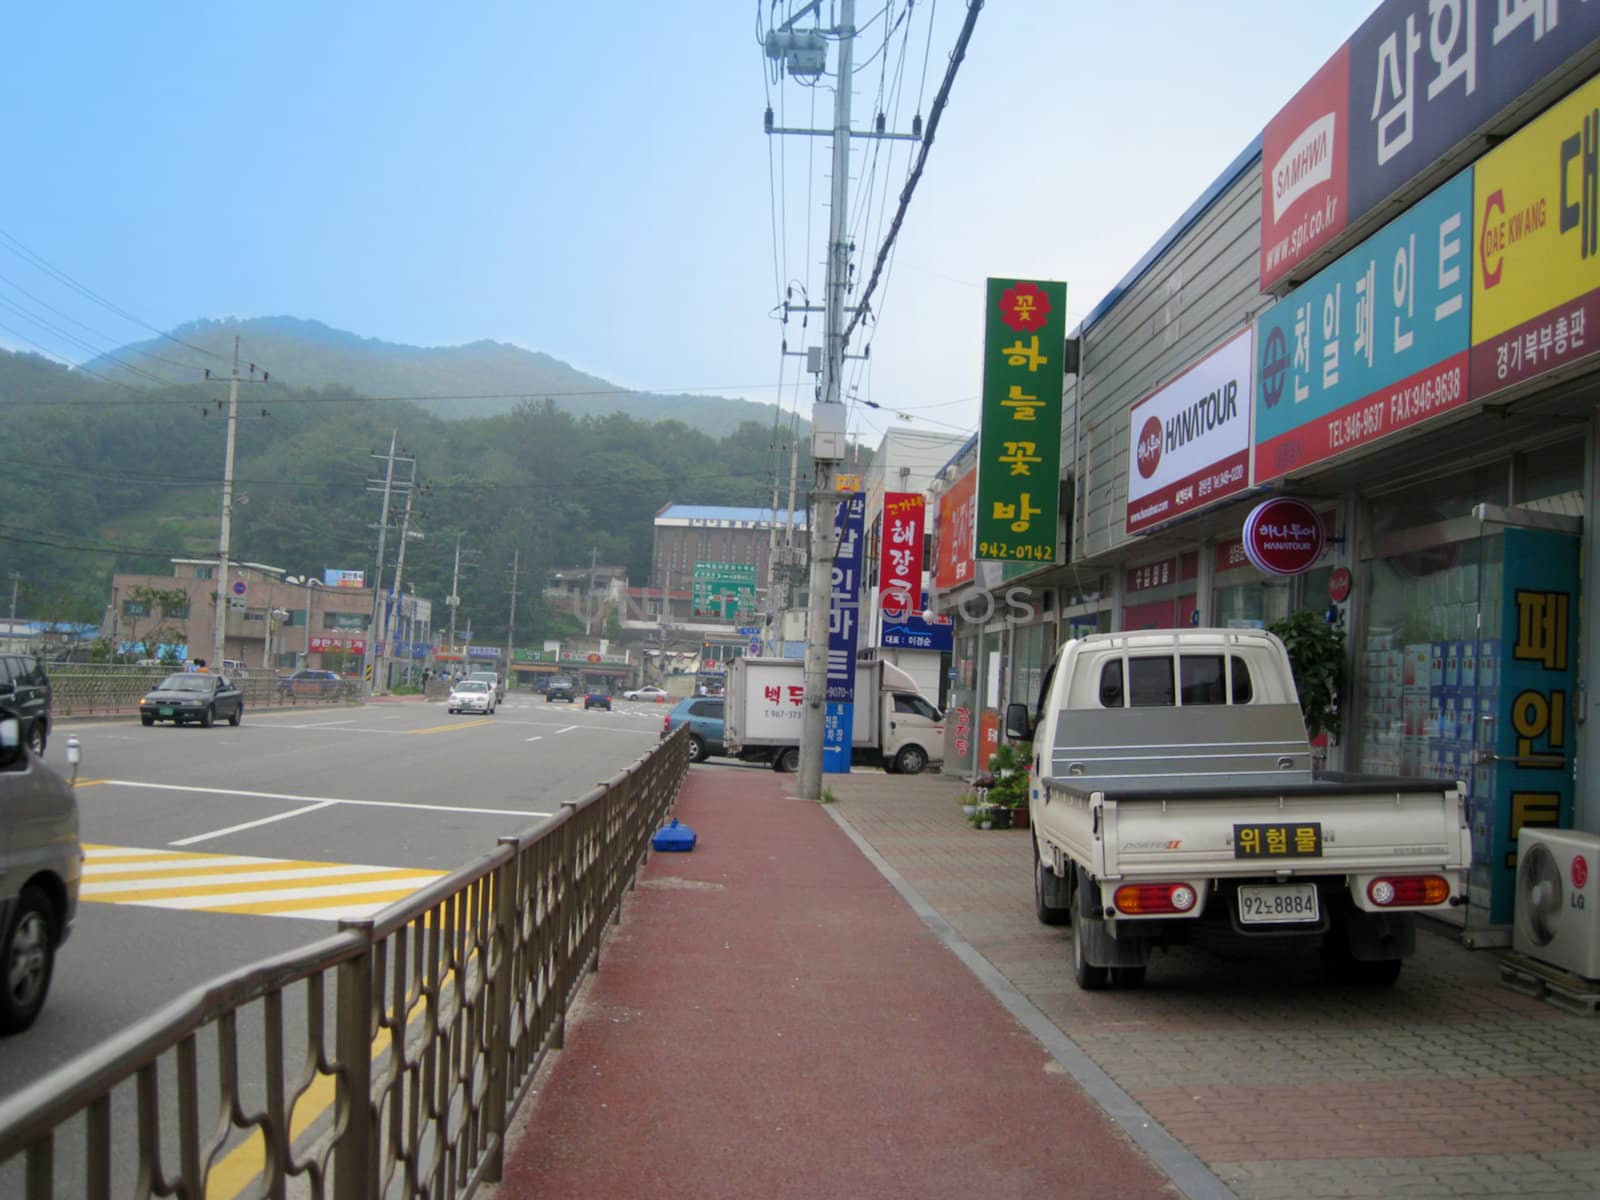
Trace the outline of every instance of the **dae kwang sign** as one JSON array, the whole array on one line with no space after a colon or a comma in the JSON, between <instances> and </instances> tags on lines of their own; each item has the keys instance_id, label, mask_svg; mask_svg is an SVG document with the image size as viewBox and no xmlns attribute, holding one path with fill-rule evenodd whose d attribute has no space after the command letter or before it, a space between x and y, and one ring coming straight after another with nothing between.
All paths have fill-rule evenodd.
<instances>
[{"instance_id":1,"label":"dae kwang sign","mask_svg":"<svg viewBox=\"0 0 1600 1200\"><path fill-rule=\"evenodd\" d=\"M1258 504L1246 518L1243 530L1243 547L1250 562L1264 573L1277 576L1299 575L1312 568L1322 555L1326 543L1321 518L1308 503L1292 497L1277 497Z\"/></svg>"}]
</instances>

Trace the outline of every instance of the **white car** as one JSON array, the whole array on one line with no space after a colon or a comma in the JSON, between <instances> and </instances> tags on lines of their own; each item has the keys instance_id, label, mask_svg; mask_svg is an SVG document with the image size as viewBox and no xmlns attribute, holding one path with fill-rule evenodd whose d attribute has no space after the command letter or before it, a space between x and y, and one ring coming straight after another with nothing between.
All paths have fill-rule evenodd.
<instances>
[{"instance_id":1,"label":"white car","mask_svg":"<svg viewBox=\"0 0 1600 1200\"><path fill-rule=\"evenodd\" d=\"M492 686L483 681L470 679L456 683L448 696L448 709L449 713L464 712L480 712L491 715L495 710L496 703L494 690Z\"/></svg>"},{"instance_id":2,"label":"white car","mask_svg":"<svg viewBox=\"0 0 1600 1200\"><path fill-rule=\"evenodd\" d=\"M669 694L663 689L652 685L637 689L623 692L624 699L632 701L653 701L665 699Z\"/></svg>"}]
</instances>

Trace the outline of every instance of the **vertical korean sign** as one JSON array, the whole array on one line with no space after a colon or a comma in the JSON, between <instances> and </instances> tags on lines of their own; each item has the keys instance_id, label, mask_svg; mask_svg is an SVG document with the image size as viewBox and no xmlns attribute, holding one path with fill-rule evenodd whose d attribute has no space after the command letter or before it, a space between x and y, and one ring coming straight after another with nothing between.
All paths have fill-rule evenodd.
<instances>
[{"instance_id":1,"label":"vertical korean sign","mask_svg":"<svg viewBox=\"0 0 1600 1200\"><path fill-rule=\"evenodd\" d=\"M826 694L824 725L823 768L824 773L848 773L850 767L856 658L859 636L861 572L864 535L865 496L857 491L842 497L835 517L836 545L830 581Z\"/></svg>"},{"instance_id":2,"label":"vertical korean sign","mask_svg":"<svg viewBox=\"0 0 1600 1200\"><path fill-rule=\"evenodd\" d=\"M923 529L925 510L924 498L921 493L889 492L884 495L880 571L880 601L884 616L887 620L901 620L918 609L922 592Z\"/></svg>"},{"instance_id":3,"label":"vertical korean sign","mask_svg":"<svg viewBox=\"0 0 1600 1200\"><path fill-rule=\"evenodd\" d=\"M1066 283L999 279L989 279L987 289L982 415L978 474L977 559L1008 562L1053 563L1057 539L1066 293Z\"/></svg>"},{"instance_id":4,"label":"vertical korean sign","mask_svg":"<svg viewBox=\"0 0 1600 1200\"><path fill-rule=\"evenodd\" d=\"M966 471L939 499L937 541L934 586L939 590L949 590L974 579L974 529L976 494L976 469Z\"/></svg>"},{"instance_id":5,"label":"vertical korean sign","mask_svg":"<svg viewBox=\"0 0 1600 1200\"><path fill-rule=\"evenodd\" d=\"M1505 530L1498 679L1487 665L1492 659L1486 648L1479 653L1479 709L1496 713L1492 790L1473 788L1474 883L1490 888L1490 921L1501 925L1513 920L1517 840L1525 826L1571 827L1573 818L1580 539L1550 532L1511 528Z\"/></svg>"}]
</instances>

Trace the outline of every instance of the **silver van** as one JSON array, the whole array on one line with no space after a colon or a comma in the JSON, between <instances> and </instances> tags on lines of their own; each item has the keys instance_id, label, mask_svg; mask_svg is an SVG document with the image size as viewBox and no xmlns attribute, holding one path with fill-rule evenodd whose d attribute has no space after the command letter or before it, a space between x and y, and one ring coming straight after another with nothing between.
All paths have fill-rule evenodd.
<instances>
[{"instance_id":1,"label":"silver van","mask_svg":"<svg viewBox=\"0 0 1600 1200\"><path fill-rule=\"evenodd\" d=\"M22 722L14 711L0 708L0 1036L27 1029L41 1010L50 984L55 954L70 933L76 912L83 861L75 793L65 780L30 751L23 739Z\"/></svg>"}]
</instances>

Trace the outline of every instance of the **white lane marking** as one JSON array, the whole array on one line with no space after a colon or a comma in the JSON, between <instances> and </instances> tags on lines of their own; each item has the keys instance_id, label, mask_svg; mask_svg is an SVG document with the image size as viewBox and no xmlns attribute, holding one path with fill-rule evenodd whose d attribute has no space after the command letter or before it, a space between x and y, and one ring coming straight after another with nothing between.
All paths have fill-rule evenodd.
<instances>
[{"instance_id":1,"label":"white lane marking","mask_svg":"<svg viewBox=\"0 0 1600 1200\"><path fill-rule=\"evenodd\" d=\"M525 740L530 743L542 740L542 735L536 735L528 738Z\"/></svg>"},{"instance_id":2,"label":"white lane marking","mask_svg":"<svg viewBox=\"0 0 1600 1200\"><path fill-rule=\"evenodd\" d=\"M580 727L576 725L570 725L556 730L557 734L568 732Z\"/></svg>"},{"instance_id":3,"label":"white lane marking","mask_svg":"<svg viewBox=\"0 0 1600 1200\"><path fill-rule=\"evenodd\" d=\"M350 718L336 721L328 721L302 724L294 726L291 728L311 729L322 728L355 724L356 718Z\"/></svg>"},{"instance_id":4,"label":"white lane marking","mask_svg":"<svg viewBox=\"0 0 1600 1200\"><path fill-rule=\"evenodd\" d=\"M228 795L316 804L409 809L431 811L526 817L544 817L552 814L543 811L499 809L389 801L378 801L320 797L219 788L107 779L98 782L106 786L117 786L213 795Z\"/></svg>"},{"instance_id":5,"label":"white lane marking","mask_svg":"<svg viewBox=\"0 0 1600 1200\"><path fill-rule=\"evenodd\" d=\"M214 838L262 826L329 807L337 802L329 800L323 800L301 808L174 841L168 844L172 846L186 846Z\"/></svg>"}]
</instances>

